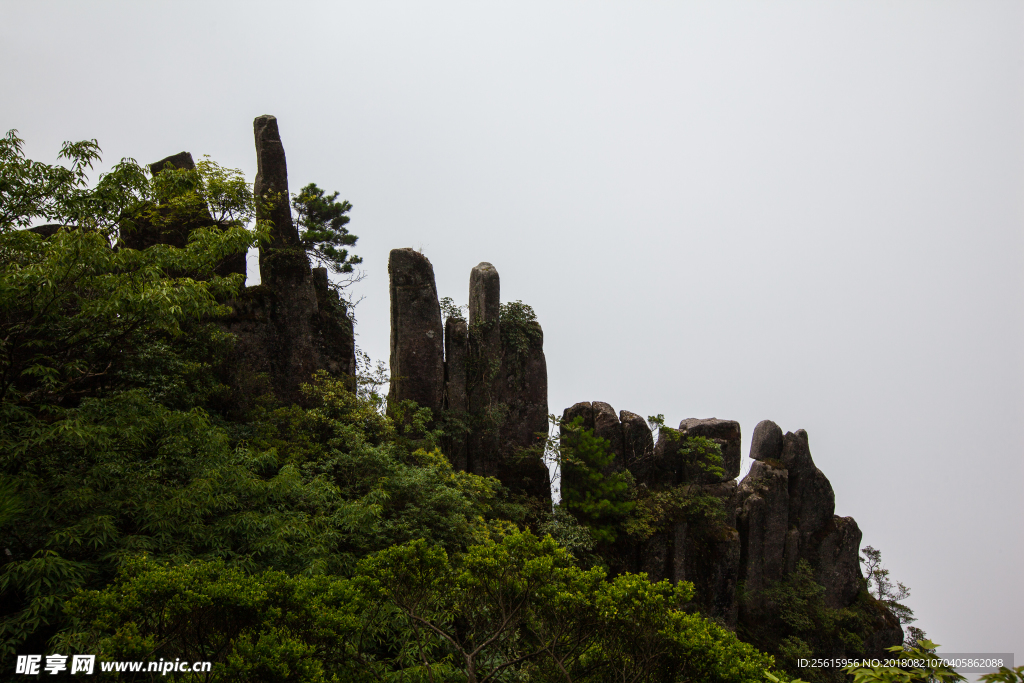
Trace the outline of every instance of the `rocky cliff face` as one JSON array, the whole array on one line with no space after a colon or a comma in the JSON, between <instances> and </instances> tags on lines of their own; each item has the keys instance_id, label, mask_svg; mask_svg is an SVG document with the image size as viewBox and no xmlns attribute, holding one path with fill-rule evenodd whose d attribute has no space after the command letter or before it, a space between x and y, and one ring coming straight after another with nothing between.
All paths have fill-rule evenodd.
<instances>
[{"instance_id":1,"label":"rocky cliff face","mask_svg":"<svg viewBox=\"0 0 1024 683\"><path fill-rule=\"evenodd\" d=\"M272 221L271 242L260 248L260 286L246 288L232 304L233 314L223 321L223 327L237 338L232 384L244 390L264 386L286 401L302 402L300 387L316 370L325 370L337 376L355 376L355 348L352 322L336 292L329 289L326 269L312 269L291 218L286 158L276 118L272 116L259 116L253 122L258 170L253 189L257 197L257 219Z\"/></svg>"}]
</instances>

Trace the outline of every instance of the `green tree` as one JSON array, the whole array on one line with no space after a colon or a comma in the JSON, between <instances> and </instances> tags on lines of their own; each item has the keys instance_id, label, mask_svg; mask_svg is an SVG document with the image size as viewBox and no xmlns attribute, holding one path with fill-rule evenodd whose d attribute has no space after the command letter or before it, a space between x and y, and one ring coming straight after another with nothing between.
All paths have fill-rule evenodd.
<instances>
[{"instance_id":1,"label":"green tree","mask_svg":"<svg viewBox=\"0 0 1024 683\"><path fill-rule=\"evenodd\" d=\"M106 237L115 235L126 214L147 197L150 185L145 172L133 159L123 159L108 173L101 176L95 187L89 187L88 172L99 159L101 150L95 140L64 143L58 157L70 162L70 168L33 161L24 157L23 142L12 129L0 141L0 234L6 234L17 228L29 227L39 219L97 232Z\"/></svg>"},{"instance_id":2,"label":"green tree","mask_svg":"<svg viewBox=\"0 0 1024 683\"><path fill-rule=\"evenodd\" d=\"M875 599L881 601L899 620L905 631L905 647L910 650L926 637L925 631L908 625L916 621L913 610L902 602L910 597L910 589L901 582L896 581L895 586L890 578L890 571L882 566L881 552L869 545L862 549L860 561L864 569L867 589Z\"/></svg>"},{"instance_id":3,"label":"green tree","mask_svg":"<svg viewBox=\"0 0 1024 683\"><path fill-rule=\"evenodd\" d=\"M190 436L205 439L201 416L190 412L174 413L173 404L190 409L217 388L209 366L226 339L208 320L227 311L221 302L238 290L240 276L218 277L213 270L224 257L248 249L256 235L238 226L198 229L184 249L164 245L143 251L110 248L113 240L155 196L144 172L130 159L123 160L90 188L86 171L100 158L96 141L65 144L62 153L71 169L27 160L13 130L0 143L3 216L0 226L0 473L7 482L3 536L7 541L0 567L0 646L6 655L18 643L52 631L64 595L105 575L101 568L138 537L139 526L118 526L117 497L109 498L110 489L141 483L125 479L126 471L149 471L144 454L195 448L202 454L218 447L218 440L190 444ZM21 228L43 218L66 226L48 237ZM134 493L140 503L154 492L144 487ZM136 520L153 512L143 505Z\"/></svg>"},{"instance_id":4,"label":"green tree","mask_svg":"<svg viewBox=\"0 0 1024 683\"><path fill-rule=\"evenodd\" d=\"M457 320L465 320L465 315L464 311L469 307L465 304L461 305L457 305L451 297L444 297L439 301L439 305L444 323L450 318Z\"/></svg>"},{"instance_id":5,"label":"green tree","mask_svg":"<svg viewBox=\"0 0 1024 683\"><path fill-rule=\"evenodd\" d=\"M347 214L353 207L348 201L337 201L338 192L328 194L313 183L309 183L298 194L293 196L292 204L298 216L298 224L301 243L311 257L320 264L326 266L334 273L350 275L355 272L355 266L362 263L362 258L349 252L349 248L356 244L358 237L350 233L346 226L351 220ZM349 277L348 284L359 280L361 276Z\"/></svg>"},{"instance_id":6,"label":"green tree","mask_svg":"<svg viewBox=\"0 0 1024 683\"><path fill-rule=\"evenodd\" d=\"M589 528L594 540L600 543L613 543L616 539L623 522L636 505L631 499L632 478L628 471L618 471L614 465L615 454L611 451L609 442L605 439L595 436L592 429L583 428L583 418L578 416L569 422L558 422L562 432L559 449L559 465L562 478L561 505Z\"/></svg>"},{"instance_id":7,"label":"green tree","mask_svg":"<svg viewBox=\"0 0 1024 683\"><path fill-rule=\"evenodd\" d=\"M372 680L352 656L359 654L360 634L372 638L376 633L361 633L360 595L348 580L322 575L303 577L276 571L250 573L221 561L191 561L177 566L141 558L126 561L113 584L105 590L80 592L66 606L70 627L53 642L58 651L98 653L100 661L184 660L216 662L211 672L200 677L176 672L162 677L167 680L244 681L268 683Z\"/></svg>"},{"instance_id":8,"label":"green tree","mask_svg":"<svg viewBox=\"0 0 1024 683\"><path fill-rule=\"evenodd\" d=\"M164 225L188 225L198 218L205 218L218 223L244 226L255 220L255 200L252 188L239 170L222 167L205 154L194 169L175 168L169 164L152 178L150 190L152 203L147 206L149 219Z\"/></svg>"}]
</instances>

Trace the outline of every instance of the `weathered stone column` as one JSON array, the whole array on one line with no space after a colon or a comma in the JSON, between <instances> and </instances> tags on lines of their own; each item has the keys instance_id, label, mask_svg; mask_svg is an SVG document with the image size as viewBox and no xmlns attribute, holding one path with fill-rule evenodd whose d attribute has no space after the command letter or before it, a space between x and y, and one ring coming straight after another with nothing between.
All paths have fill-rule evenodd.
<instances>
[{"instance_id":1,"label":"weathered stone column","mask_svg":"<svg viewBox=\"0 0 1024 683\"><path fill-rule=\"evenodd\" d=\"M257 174L254 184L254 193L261 202L258 206L259 218L273 221L272 233L274 240L272 247L277 248L298 246L299 242L298 231L291 219L286 158L279 132L276 116L264 115L254 119L254 134L256 142L257 160Z\"/></svg>"},{"instance_id":2,"label":"weathered stone column","mask_svg":"<svg viewBox=\"0 0 1024 683\"><path fill-rule=\"evenodd\" d=\"M445 323L445 381L444 408L463 420L467 419L468 401L467 396L468 324L463 318L448 318ZM469 471L468 459L469 434L450 434L444 445L444 451L456 469Z\"/></svg>"},{"instance_id":3,"label":"weathered stone column","mask_svg":"<svg viewBox=\"0 0 1024 683\"><path fill-rule=\"evenodd\" d=\"M429 408L436 414L441 409L444 385L444 361L441 317L432 265L424 255L410 248L391 250L389 260L391 311L391 328L390 357L391 383L388 397L389 403L411 399L421 406Z\"/></svg>"},{"instance_id":4,"label":"weathered stone column","mask_svg":"<svg viewBox=\"0 0 1024 683\"><path fill-rule=\"evenodd\" d=\"M502 357L500 323L500 282L498 272L490 263L482 262L471 270L469 292L469 330L467 389L468 409L474 418L474 432L470 440L467 466L469 471L482 476L499 476L500 449L499 430L505 418L502 408Z\"/></svg>"},{"instance_id":5,"label":"weathered stone column","mask_svg":"<svg viewBox=\"0 0 1024 683\"><path fill-rule=\"evenodd\" d=\"M620 422L622 426L624 450L624 466L631 471L638 482L649 486L653 484L651 473L653 466L654 444L652 431L644 418L632 412L623 410L619 414Z\"/></svg>"},{"instance_id":6,"label":"weathered stone column","mask_svg":"<svg viewBox=\"0 0 1024 683\"><path fill-rule=\"evenodd\" d=\"M502 357L500 323L500 282L498 272L490 263L482 262L472 269L470 278L469 299L469 344L471 372L467 379L469 410L480 415L501 401L501 361Z\"/></svg>"},{"instance_id":7,"label":"weathered stone column","mask_svg":"<svg viewBox=\"0 0 1024 683\"><path fill-rule=\"evenodd\" d=\"M271 302L270 317L275 331L271 363L276 382L286 399L296 400L300 398L298 387L309 380L313 372L318 369L318 358L315 319L319 311L309 261L299 242L297 229L292 222L290 214L286 159L275 116L264 115L253 120L258 169L254 187L257 198L257 219L273 221L272 243L260 250L261 283L269 290L267 300Z\"/></svg>"},{"instance_id":8,"label":"weathered stone column","mask_svg":"<svg viewBox=\"0 0 1024 683\"><path fill-rule=\"evenodd\" d=\"M756 461L747 475L739 485L738 495L738 527L742 545L740 569L740 579L745 581L745 590L747 597L747 608L753 610L759 609L763 602L758 593L783 576L785 568L785 549L789 524L789 474L785 468L775 466L763 461Z\"/></svg>"},{"instance_id":9,"label":"weathered stone column","mask_svg":"<svg viewBox=\"0 0 1024 683\"><path fill-rule=\"evenodd\" d=\"M498 476L512 489L522 491L533 497L550 500L550 474L541 456L548 431L547 373L546 361L543 349L543 330L538 322L534 321L527 325L524 336L527 340L527 348L517 348L514 342L502 343L502 402L505 408L505 420L500 432L502 466Z\"/></svg>"},{"instance_id":10,"label":"weathered stone column","mask_svg":"<svg viewBox=\"0 0 1024 683\"><path fill-rule=\"evenodd\" d=\"M468 407L467 400L467 378L468 324L464 319L454 318L449 318L445 324L445 409L457 412L466 412Z\"/></svg>"}]
</instances>

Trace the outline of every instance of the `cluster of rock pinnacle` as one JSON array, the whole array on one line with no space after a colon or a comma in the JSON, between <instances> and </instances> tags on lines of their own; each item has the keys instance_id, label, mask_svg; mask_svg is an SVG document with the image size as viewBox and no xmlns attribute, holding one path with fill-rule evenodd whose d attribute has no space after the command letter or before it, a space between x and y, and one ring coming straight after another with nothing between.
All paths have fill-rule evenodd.
<instances>
[{"instance_id":1,"label":"cluster of rock pinnacle","mask_svg":"<svg viewBox=\"0 0 1024 683\"><path fill-rule=\"evenodd\" d=\"M582 425L608 441L616 457L613 469L629 469L638 485L656 489L689 486L721 499L727 515L713 528L700 528L681 517L642 541L619 543L607 559L615 571L646 572L651 580L692 581L702 610L733 626L761 618L767 606L761 591L795 571L800 560L808 562L830 608L851 606L864 588L859 559L861 533L853 518L836 516L832 484L813 463L805 430L784 433L773 421L761 421L754 430L750 454L755 463L739 483L741 434L739 422L716 419L683 419L676 437L660 434L657 444L645 419L625 410L617 414L607 402L582 402L564 410L563 419L582 418ZM464 427L465 437L451 440L445 452L456 468L499 479L510 490L544 501L551 501L550 480L538 446L548 429L547 371L540 325L529 321L526 348L511 348L502 331L499 275L491 263L480 263L470 273L468 317L442 320L432 264L414 249L394 249L389 258L391 329L389 403L409 400L430 409L437 420L455 416ZM273 222L273 240L260 251L261 286L246 288L232 304L233 313L220 324L237 338L231 365L232 383L240 397L271 390L284 400L301 400L299 386L320 369L337 376L355 376L353 324L337 294L329 289L326 269L310 267L286 201L257 216ZM258 170L254 192L289 197L285 155L275 117L261 115L254 122ZM719 443L724 459L723 475L695 474L686 467L675 445L679 437L702 436ZM142 248L158 242L185 245L189 225L177 232L142 228L122 238L126 247ZM903 641L899 623L883 610L869 647L874 651ZM191 155L184 152L151 165L155 174L169 162L177 168L194 168ZM245 272L244 256L223 264L226 272ZM562 481L563 490L578 483Z\"/></svg>"}]
</instances>

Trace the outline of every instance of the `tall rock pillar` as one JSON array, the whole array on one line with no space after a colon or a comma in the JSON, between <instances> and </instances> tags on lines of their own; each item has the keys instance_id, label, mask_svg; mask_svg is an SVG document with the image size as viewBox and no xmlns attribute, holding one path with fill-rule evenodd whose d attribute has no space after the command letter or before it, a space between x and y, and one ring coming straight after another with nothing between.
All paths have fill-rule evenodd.
<instances>
[{"instance_id":1,"label":"tall rock pillar","mask_svg":"<svg viewBox=\"0 0 1024 683\"><path fill-rule=\"evenodd\" d=\"M548 432L547 373L543 344L543 332L539 323L528 316L517 315L517 309L520 313L530 310L517 304L512 304L507 318L500 330L502 350L501 389L504 421L498 433L501 446L501 465L499 476L505 485L544 500L550 500L550 476L541 456Z\"/></svg>"},{"instance_id":2,"label":"tall rock pillar","mask_svg":"<svg viewBox=\"0 0 1024 683\"><path fill-rule=\"evenodd\" d=\"M253 188L257 199L257 219L272 221L271 242L260 250L261 279L265 284L281 277L297 277L309 281L309 293L313 294L309 262L300 246L298 231L291 218L286 158L280 136L276 116L264 115L254 119L254 130L257 158L257 174Z\"/></svg>"},{"instance_id":3,"label":"tall rock pillar","mask_svg":"<svg viewBox=\"0 0 1024 683\"><path fill-rule=\"evenodd\" d=\"M500 282L498 272L491 263L483 262L473 268L470 274L467 379L467 408L475 418L474 430L469 440L467 471L483 476L499 476L500 445L499 431L504 419L501 391L502 365L500 319Z\"/></svg>"},{"instance_id":4,"label":"tall rock pillar","mask_svg":"<svg viewBox=\"0 0 1024 683\"><path fill-rule=\"evenodd\" d=\"M390 295L391 301L391 330L390 353L391 382L388 399L391 403L403 400L414 400L421 406L430 408L436 416L442 405L444 378L444 359L441 317L432 265L423 254L409 248L391 250L389 260Z\"/></svg>"},{"instance_id":5,"label":"tall rock pillar","mask_svg":"<svg viewBox=\"0 0 1024 683\"><path fill-rule=\"evenodd\" d=\"M445 323L445 376L444 409L457 419L465 420L468 408L467 401L468 323L462 318L449 317ZM455 468L468 472L468 442L466 433L454 433L448 435L443 449Z\"/></svg>"},{"instance_id":6,"label":"tall rock pillar","mask_svg":"<svg viewBox=\"0 0 1024 683\"><path fill-rule=\"evenodd\" d=\"M260 264L262 284L270 290L270 300L275 302L270 311L270 321L276 331L271 367L286 398L298 399L298 385L308 381L318 366L317 331L315 320L319 312L309 261L299 241L298 232L291 218L285 155L275 116L264 115L253 120L258 169L254 189L257 199L257 219L273 221L271 244L260 248Z\"/></svg>"}]
</instances>

